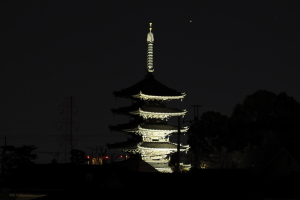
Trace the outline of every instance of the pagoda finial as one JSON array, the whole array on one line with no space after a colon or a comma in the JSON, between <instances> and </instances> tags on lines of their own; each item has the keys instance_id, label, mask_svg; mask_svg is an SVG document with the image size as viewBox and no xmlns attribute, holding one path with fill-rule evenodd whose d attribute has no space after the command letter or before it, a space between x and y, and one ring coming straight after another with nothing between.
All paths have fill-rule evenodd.
<instances>
[{"instance_id":1,"label":"pagoda finial","mask_svg":"<svg viewBox=\"0 0 300 200\"><path fill-rule=\"evenodd\" d=\"M153 50L154 36L152 32L151 33L152 29L152 23L149 23L150 27L149 28L149 32L147 36L148 49L147 54L147 66L148 72L154 72L153 63Z\"/></svg>"}]
</instances>

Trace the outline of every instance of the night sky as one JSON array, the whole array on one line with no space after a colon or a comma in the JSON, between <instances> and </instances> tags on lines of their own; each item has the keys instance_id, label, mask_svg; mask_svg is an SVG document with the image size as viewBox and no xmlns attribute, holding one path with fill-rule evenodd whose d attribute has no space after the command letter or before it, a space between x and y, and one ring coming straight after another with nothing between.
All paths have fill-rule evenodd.
<instances>
[{"instance_id":1,"label":"night sky","mask_svg":"<svg viewBox=\"0 0 300 200\"><path fill-rule=\"evenodd\" d=\"M188 110L187 118L193 118L192 104L199 104L203 106L200 110L200 114L206 111L214 111L230 116L235 105L242 102L245 97L261 89L276 93L285 92L300 102L299 56L300 50L300 15L297 1L280 0L267 1L180 1L116 1L105 3L98 1L1 1L1 33L0 100L1 117L0 136L0 145L4 145L4 137L7 136L7 145L36 145L39 158L38 162L46 163L51 161L53 152L63 152L59 146L60 136L65 132L57 130L56 122L63 119L59 107L72 95L74 105L79 109L72 119L80 124L78 131L74 131L75 148L90 152L89 147L125 140L125 133L111 133L107 126L130 121L127 116L114 116L109 109L132 104L129 100L115 98L111 92L128 87L144 78L146 71L147 45L146 38L148 32L149 22L153 22L154 44L154 74L157 80L174 89L187 94L183 101L174 100L168 105Z\"/></svg>"}]
</instances>

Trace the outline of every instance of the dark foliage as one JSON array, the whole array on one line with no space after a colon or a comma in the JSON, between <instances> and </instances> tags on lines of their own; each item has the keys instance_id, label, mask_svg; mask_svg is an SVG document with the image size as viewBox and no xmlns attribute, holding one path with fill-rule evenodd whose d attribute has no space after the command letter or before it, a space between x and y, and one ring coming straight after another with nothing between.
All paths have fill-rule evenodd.
<instances>
[{"instance_id":1,"label":"dark foliage","mask_svg":"<svg viewBox=\"0 0 300 200\"><path fill-rule=\"evenodd\" d=\"M189 132L189 138L188 142L193 150L198 152L200 151L204 153L209 154L212 150L213 146L218 146L222 143L221 142L220 138L225 138L228 136L227 119L228 121L227 116L221 114L216 112L210 111L203 113L200 119L201 120L196 122L190 127Z\"/></svg>"},{"instance_id":2,"label":"dark foliage","mask_svg":"<svg viewBox=\"0 0 300 200\"><path fill-rule=\"evenodd\" d=\"M9 170L8 171L14 168L18 167L22 165L34 164L34 160L38 159L37 158L37 155L32 153L32 151L36 149L36 147L32 145L30 146L25 145L21 147L7 146L3 146L1 147L2 151L2 156L1 163L5 169Z\"/></svg>"},{"instance_id":3,"label":"dark foliage","mask_svg":"<svg viewBox=\"0 0 300 200\"><path fill-rule=\"evenodd\" d=\"M300 104L291 97L290 97L285 93L281 93L278 95L264 90L260 90L246 97L242 104L236 105L230 118L230 129L237 141L244 144L248 142L255 144L260 145L263 139L269 135L273 136L280 140L286 141L291 140L299 140L299 134L300 129L298 124L300 120Z\"/></svg>"},{"instance_id":4,"label":"dark foliage","mask_svg":"<svg viewBox=\"0 0 300 200\"><path fill-rule=\"evenodd\" d=\"M76 149L73 149L71 152L71 162L72 164L81 165L85 164L88 160L84 151Z\"/></svg>"},{"instance_id":5,"label":"dark foliage","mask_svg":"<svg viewBox=\"0 0 300 200\"><path fill-rule=\"evenodd\" d=\"M243 160L249 163L261 162L257 160L263 160L263 156L271 155L286 143L300 141L300 129L299 125L300 117L300 105L293 97L289 97L286 93L281 93L277 95L271 92L264 90L260 90L246 97L242 103L235 106L232 115L228 118L216 112L211 111L203 113L200 120L191 125L189 132L189 143L196 156L200 157L200 160L210 160L210 162L218 163L218 166L222 166L247 165L239 161ZM225 164L221 162L230 162L231 164Z\"/></svg>"}]
</instances>

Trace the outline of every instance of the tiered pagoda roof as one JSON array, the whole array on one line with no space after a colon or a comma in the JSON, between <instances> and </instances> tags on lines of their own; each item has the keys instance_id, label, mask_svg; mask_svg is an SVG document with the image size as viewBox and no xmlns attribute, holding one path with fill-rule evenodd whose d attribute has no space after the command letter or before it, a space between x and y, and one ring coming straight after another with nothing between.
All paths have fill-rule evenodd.
<instances>
[{"instance_id":1,"label":"tiered pagoda roof","mask_svg":"<svg viewBox=\"0 0 300 200\"><path fill-rule=\"evenodd\" d=\"M127 115L129 113L133 114L137 114L143 112L148 112L163 113L171 115L173 114L180 113L182 116L185 112L186 114L186 110L182 110L175 108L171 108L163 106L149 105L140 106L137 104L133 104L133 105L126 107L121 107L117 109L111 109L111 111L115 114L123 114Z\"/></svg>"},{"instance_id":2,"label":"tiered pagoda roof","mask_svg":"<svg viewBox=\"0 0 300 200\"><path fill-rule=\"evenodd\" d=\"M173 125L170 125L166 123L147 123L145 122L140 124L140 123L136 121L134 121L124 124L119 124L115 126L109 126L109 128L113 131L122 131L132 132L137 131L143 129L148 129L149 131L153 130L158 131L169 131L176 132L178 131L178 127ZM185 132L187 131L187 127L183 127L181 130L181 132Z\"/></svg>"},{"instance_id":3,"label":"tiered pagoda roof","mask_svg":"<svg viewBox=\"0 0 300 200\"><path fill-rule=\"evenodd\" d=\"M120 90L122 91L116 91L112 93L117 97L130 98L139 98L143 99L143 97L146 98L154 100L167 100L168 98L173 99L182 99L186 95L168 87L156 80L151 72L148 72L144 79L135 84L134 85L127 88ZM165 99L162 98L165 97Z\"/></svg>"},{"instance_id":4,"label":"tiered pagoda roof","mask_svg":"<svg viewBox=\"0 0 300 200\"><path fill-rule=\"evenodd\" d=\"M139 116L145 119L157 118L158 119L167 119L173 116L181 116L185 115L186 111L187 110L182 110L175 108L170 108L163 105L159 102L160 103L147 103L146 105L140 102L137 102L130 106L126 107L121 107L117 109L112 109L111 111L115 114L121 114L133 116Z\"/></svg>"},{"instance_id":5,"label":"tiered pagoda roof","mask_svg":"<svg viewBox=\"0 0 300 200\"><path fill-rule=\"evenodd\" d=\"M111 149L121 149L126 151L137 150L138 148L143 149L151 149L151 150L155 149L164 150L164 149L169 150L173 150L173 151L177 150L177 144L176 144L169 142L142 142L131 140L127 140L129 141L115 143L113 144L107 144L108 148ZM186 151L188 146L181 145L180 147L180 151Z\"/></svg>"},{"instance_id":6,"label":"tiered pagoda roof","mask_svg":"<svg viewBox=\"0 0 300 200\"><path fill-rule=\"evenodd\" d=\"M152 148L161 149L168 149L177 150L177 144L176 144L169 142L144 142L139 145L139 146L145 148L154 149ZM181 151L182 150L186 150L186 146L180 146Z\"/></svg>"},{"instance_id":7,"label":"tiered pagoda roof","mask_svg":"<svg viewBox=\"0 0 300 200\"><path fill-rule=\"evenodd\" d=\"M107 144L107 147L110 149L114 149L133 150L137 149L138 143L140 143L140 141L134 140L127 140L129 141L115 143L113 144Z\"/></svg>"}]
</instances>

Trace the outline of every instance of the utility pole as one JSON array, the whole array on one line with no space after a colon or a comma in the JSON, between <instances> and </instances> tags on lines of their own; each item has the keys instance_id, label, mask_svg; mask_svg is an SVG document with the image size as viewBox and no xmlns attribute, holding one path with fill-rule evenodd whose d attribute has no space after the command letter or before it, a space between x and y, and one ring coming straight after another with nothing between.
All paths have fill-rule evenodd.
<instances>
[{"instance_id":1,"label":"utility pole","mask_svg":"<svg viewBox=\"0 0 300 200\"><path fill-rule=\"evenodd\" d=\"M180 137L181 131L180 133L181 122L182 116L178 116L178 126L177 143L177 155L176 172L179 173L180 173ZM202 105L192 105L190 106L194 107L194 120L192 120L188 121L188 122L193 123L194 123L194 122L199 120L199 107L202 107ZM183 123L185 123L186 121L185 122L183 118Z\"/></svg>"},{"instance_id":2,"label":"utility pole","mask_svg":"<svg viewBox=\"0 0 300 200\"><path fill-rule=\"evenodd\" d=\"M73 132L72 134L73 126L73 121L72 120L73 112L72 97L71 95L70 100L70 111L71 109L70 116L70 137L71 149L71 153L73 149L73 134L72 136Z\"/></svg>"},{"instance_id":3,"label":"utility pole","mask_svg":"<svg viewBox=\"0 0 300 200\"><path fill-rule=\"evenodd\" d=\"M176 168L177 173L180 173L180 130L181 122L180 124L181 120L181 116L178 116L178 126L177 141L177 164L176 166L177 170Z\"/></svg>"},{"instance_id":4,"label":"utility pole","mask_svg":"<svg viewBox=\"0 0 300 200\"><path fill-rule=\"evenodd\" d=\"M194 119L192 120L185 120L185 118L183 118L183 123L189 122L189 124L192 124L198 121L199 121L200 117L199 116L199 107L202 107L202 105L191 105L194 109ZM196 156L197 158L197 151L195 151L194 154L195 154L195 158L193 159L195 159L194 163L198 162L197 161ZM190 138L191 135L191 134L192 133L188 132ZM193 161L190 162L193 163ZM196 166L198 165L196 164L195 164Z\"/></svg>"},{"instance_id":5,"label":"utility pole","mask_svg":"<svg viewBox=\"0 0 300 200\"><path fill-rule=\"evenodd\" d=\"M190 106L194 107L194 121L198 121L199 119L199 107L202 107L202 105L192 105Z\"/></svg>"},{"instance_id":6,"label":"utility pole","mask_svg":"<svg viewBox=\"0 0 300 200\"><path fill-rule=\"evenodd\" d=\"M1 161L1 174L0 175L3 176L4 174L4 169L6 166L6 158L7 160L6 155L6 137L5 135L4 142L4 149L2 150Z\"/></svg>"},{"instance_id":7,"label":"utility pole","mask_svg":"<svg viewBox=\"0 0 300 200\"><path fill-rule=\"evenodd\" d=\"M202 107L202 105L192 105L190 106L194 107L194 120L190 122L193 123L197 121L199 121L199 107ZM198 153L196 150L194 153L195 158L194 156L194 162L197 167L197 160L198 162L197 156L198 158Z\"/></svg>"}]
</instances>

